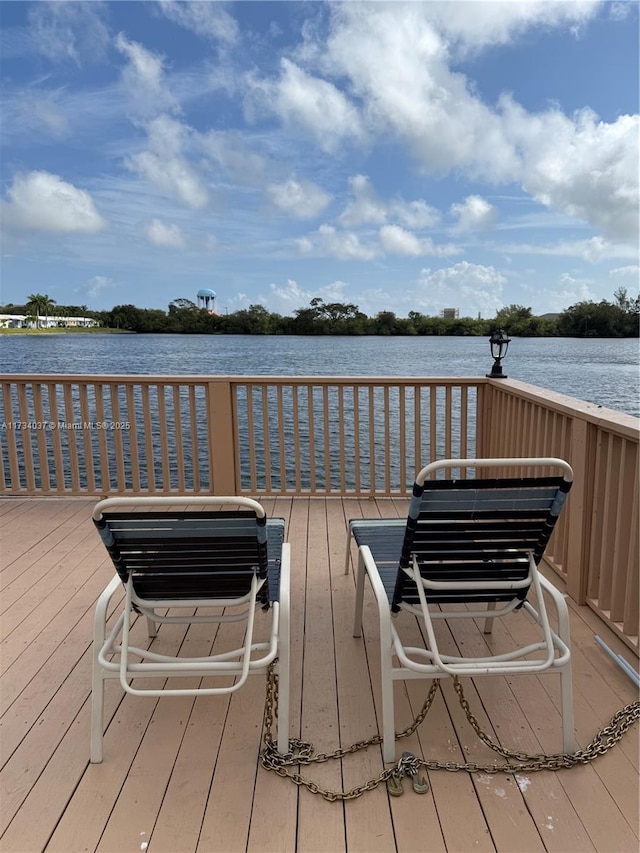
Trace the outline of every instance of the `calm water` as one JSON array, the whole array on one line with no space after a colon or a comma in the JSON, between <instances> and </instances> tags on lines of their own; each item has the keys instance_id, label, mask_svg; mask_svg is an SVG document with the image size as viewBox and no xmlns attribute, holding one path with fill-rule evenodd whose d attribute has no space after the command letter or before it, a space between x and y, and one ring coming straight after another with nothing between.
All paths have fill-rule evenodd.
<instances>
[{"instance_id":1,"label":"calm water","mask_svg":"<svg viewBox=\"0 0 640 853\"><path fill-rule=\"evenodd\" d=\"M288 336L126 335L64 334L47 336L7 336L0 339L1 367L6 373L217 374L221 375L256 374L291 375L477 376L488 372L492 363L487 338L437 337L404 338L398 337L338 337L316 338ZM508 376L640 417L639 345L636 339L614 339L525 338L513 340L502 368Z\"/></svg>"}]
</instances>

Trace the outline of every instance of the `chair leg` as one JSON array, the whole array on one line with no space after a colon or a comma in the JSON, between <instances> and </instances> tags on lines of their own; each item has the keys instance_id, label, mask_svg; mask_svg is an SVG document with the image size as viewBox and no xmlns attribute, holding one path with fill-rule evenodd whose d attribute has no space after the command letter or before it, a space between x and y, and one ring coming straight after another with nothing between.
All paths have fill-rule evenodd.
<instances>
[{"instance_id":1,"label":"chair leg","mask_svg":"<svg viewBox=\"0 0 640 853\"><path fill-rule=\"evenodd\" d=\"M148 637L153 638L157 636L157 623L149 616L147 616L146 619Z\"/></svg>"},{"instance_id":2,"label":"chair leg","mask_svg":"<svg viewBox=\"0 0 640 853\"><path fill-rule=\"evenodd\" d=\"M392 653L390 639L386 631L381 631L381 674L383 741L383 760L386 764L395 762L395 730L394 707L394 691L392 675Z\"/></svg>"},{"instance_id":3,"label":"chair leg","mask_svg":"<svg viewBox=\"0 0 640 853\"><path fill-rule=\"evenodd\" d=\"M484 623L483 633L488 634L492 634L493 622L493 618L487 617ZM488 603L488 610L495 610L496 606L496 602L494 601Z\"/></svg>"},{"instance_id":4,"label":"chair leg","mask_svg":"<svg viewBox=\"0 0 640 853\"><path fill-rule=\"evenodd\" d=\"M103 739L104 715L104 680L102 670L97 658L101 647L98 643L97 636L94 640L91 704L91 732L90 759L91 763L101 763L103 759L102 743Z\"/></svg>"},{"instance_id":5,"label":"chair leg","mask_svg":"<svg viewBox=\"0 0 640 853\"><path fill-rule=\"evenodd\" d=\"M290 662L289 639L280 637L278 676L279 695L278 701L277 742L278 752L285 755L289 750L290 703Z\"/></svg>"},{"instance_id":6,"label":"chair leg","mask_svg":"<svg viewBox=\"0 0 640 853\"><path fill-rule=\"evenodd\" d=\"M572 681L572 665L570 652L569 659L563 666L559 667L561 682L561 708L563 735L563 748L565 752L570 753L575 752L576 746L574 727L573 694ZM543 575L539 575L541 590L547 591L555 605L557 617L557 634L560 639L567 649L571 650L570 621L569 611L566 599Z\"/></svg>"},{"instance_id":7,"label":"chair leg","mask_svg":"<svg viewBox=\"0 0 640 853\"><path fill-rule=\"evenodd\" d=\"M99 661L99 655L104 645L106 638L106 625L107 609L111 598L116 589L120 588L121 584L120 578L116 575L103 592L97 602L94 618L94 635L92 651L92 681L91 704L91 730L90 759L91 763L101 763L103 758L104 699L104 674Z\"/></svg>"},{"instance_id":8,"label":"chair leg","mask_svg":"<svg viewBox=\"0 0 640 853\"><path fill-rule=\"evenodd\" d=\"M364 596L365 564L361 553L359 549L358 556L356 583L356 594L353 631L353 637L360 637L362 633L363 602Z\"/></svg>"},{"instance_id":9,"label":"chair leg","mask_svg":"<svg viewBox=\"0 0 640 853\"><path fill-rule=\"evenodd\" d=\"M351 541L352 537L351 530L350 525L347 535L346 551L344 573L345 575L349 574L350 567L351 545Z\"/></svg>"},{"instance_id":10,"label":"chair leg","mask_svg":"<svg viewBox=\"0 0 640 853\"><path fill-rule=\"evenodd\" d=\"M290 660L291 656L290 631L290 547L289 543L284 543L282 551L280 597L278 619L278 653L279 661L278 665L279 687L278 717L277 726L277 747L280 754L289 753L290 715Z\"/></svg>"}]
</instances>

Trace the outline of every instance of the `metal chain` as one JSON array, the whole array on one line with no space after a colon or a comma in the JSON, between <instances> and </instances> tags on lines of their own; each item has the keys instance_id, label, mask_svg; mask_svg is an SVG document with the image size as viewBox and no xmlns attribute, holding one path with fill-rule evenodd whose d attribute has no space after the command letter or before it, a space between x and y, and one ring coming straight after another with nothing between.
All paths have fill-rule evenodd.
<instances>
[{"instance_id":1,"label":"metal chain","mask_svg":"<svg viewBox=\"0 0 640 853\"><path fill-rule=\"evenodd\" d=\"M383 742L381 734L326 753L316 753L312 744L296 739L289 739L289 752L280 754L272 735L273 721L277 718L278 698L278 678L275 660L268 669L264 719L264 747L260 754L262 767L271 770L331 802L354 799L392 779L399 781L405 776L415 776L419 769L495 773L514 773L528 771L550 770L555 771L587 763L604 754L617 744L632 725L640 719L640 702L636 701L625 706L614 715L609 724L601 729L586 748L573 753L545 754L531 754L509 750L494 742L481 728L469 705L458 678L453 676L454 688L468 721L482 742L505 759L513 759L519 763L490 764L446 762L418 758L409 752L404 753L395 765L363 784L346 791L334 791L326 789L296 772L286 769L294 765L323 763L331 759L338 759ZM426 717L440 685L439 680L434 680L421 710L410 725L395 735L396 740L407 737L414 733Z\"/></svg>"},{"instance_id":2,"label":"metal chain","mask_svg":"<svg viewBox=\"0 0 640 853\"><path fill-rule=\"evenodd\" d=\"M448 769L489 772L513 772L545 770L557 770L569 768L579 764L585 764L604 754L617 744L628 730L640 717L640 702L629 703L615 714L608 725L603 727L594 737L586 748L572 753L560 753L548 755L543 753L531 754L506 749L495 742L481 729L477 720L471 711L458 678L454 677L454 688L458 696L460 704L468 721L481 741L496 753L507 759L514 759L519 764L477 766L473 763L460 764L453 767L438 765L438 769ZM433 762L426 762L421 763L428 768Z\"/></svg>"}]
</instances>

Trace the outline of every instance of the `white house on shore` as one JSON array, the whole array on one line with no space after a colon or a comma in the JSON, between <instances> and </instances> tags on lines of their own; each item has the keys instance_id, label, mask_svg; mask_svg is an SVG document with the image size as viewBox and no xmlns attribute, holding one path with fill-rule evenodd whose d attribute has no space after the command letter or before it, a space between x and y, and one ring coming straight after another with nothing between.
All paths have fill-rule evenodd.
<instances>
[{"instance_id":1,"label":"white house on shore","mask_svg":"<svg viewBox=\"0 0 640 853\"><path fill-rule=\"evenodd\" d=\"M100 325L94 318L73 316L63 316L49 315L47 316L40 316L38 323L38 328L62 328L81 327L88 328ZM32 316L17 314L0 314L0 328L36 328L36 319Z\"/></svg>"}]
</instances>

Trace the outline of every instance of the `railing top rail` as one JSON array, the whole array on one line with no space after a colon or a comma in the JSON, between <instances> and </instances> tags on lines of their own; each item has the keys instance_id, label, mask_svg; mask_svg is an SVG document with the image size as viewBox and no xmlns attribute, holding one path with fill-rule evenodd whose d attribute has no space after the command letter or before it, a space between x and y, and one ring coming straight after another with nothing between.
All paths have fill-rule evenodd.
<instances>
[{"instance_id":1,"label":"railing top rail","mask_svg":"<svg viewBox=\"0 0 640 853\"><path fill-rule=\"evenodd\" d=\"M218 382L236 384L258 384L345 385L401 385L462 385L475 386L489 382L485 377L458 377L454 376L436 377L418 375L414 376L328 375L216 375L126 374L15 374L0 374L0 382L45 383L94 383L151 384L206 384Z\"/></svg>"},{"instance_id":2,"label":"railing top rail","mask_svg":"<svg viewBox=\"0 0 640 853\"><path fill-rule=\"evenodd\" d=\"M628 414L614 410L567 395L555 392L527 383L512 379L491 380L498 390L502 391L514 396L540 403L549 408L562 414L585 421L631 439L640 440L640 419Z\"/></svg>"},{"instance_id":3,"label":"railing top rail","mask_svg":"<svg viewBox=\"0 0 640 853\"><path fill-rule=\"evenodd\" d=\"M444 376L278 375L263 374L255 375L220 375L122 374L58 374L6 373L0 375L0 383L80 384L169 385L201 386L221 383L236 386L257 385L320 386L403 386L478 387L489 384L498 391L539 403L544 407L613 431L628 438L640 440L640 419L587 401L514 379L490 379L484 376Z\"/></svg>"}]
</instances>

